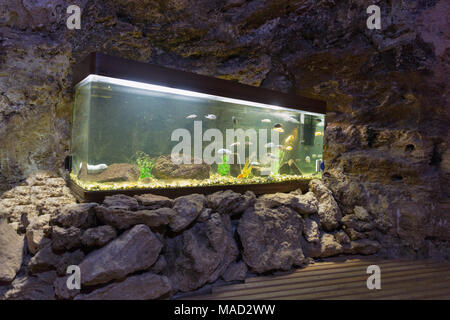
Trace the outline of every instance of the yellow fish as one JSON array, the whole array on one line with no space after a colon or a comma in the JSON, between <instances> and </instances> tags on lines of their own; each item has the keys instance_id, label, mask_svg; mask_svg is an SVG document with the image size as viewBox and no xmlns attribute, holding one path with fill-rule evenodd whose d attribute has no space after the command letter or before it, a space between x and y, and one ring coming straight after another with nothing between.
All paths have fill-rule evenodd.
<instances>
[{"instance_id":1,"label":"yellow fish","mask_svg":"<svg viewBox=\"0 0 450 320\"><path fill-rule=\"evenodd\" d=\"M286 150L290 151L294 148L292 146L288 146L287 145Z\"/></svg>"},{"instance_id":2,"label":"yellow fish","mask_svg":"<svg viewBox=\"0 0 450 320\"><path fill-rule=\"evenodd\" d=\"M318 131L316 131L315 134L315 136L321 136L322 134L322 132Z\"/></svg>"},{"instance_id":3,"label":"yellow fish","mask_svg":"<svg viewBox=\"0 0 450 320\"><path fill-rule=\"evenodd\" d=\"M284 129L282 128L274 128L272 129L281 133L285 132L284 131Z\"/></svg>"},{"instance_id":4,"label":"yellow fish","mask_svg":"<svg viewBox=\"0 0 450 320\"><path fill-rule=\"evenodd\" d=\"M247 178L251 172L252 170L252 166L249 167L249 159L247 158L245 165L241 172L242 173L237 176L238 179Z\"/></svg>"},{"instance_id":5,"label":"yellow fish","mask_svg":"<svg viewBox=\"0 0 450 320\"><path fill-rule=\"evenodd\" d=\"M293 141L294 140L294 136L292 135L288 136L285 140L285 143L289 143Z\"/></svg>"}]
</instances>

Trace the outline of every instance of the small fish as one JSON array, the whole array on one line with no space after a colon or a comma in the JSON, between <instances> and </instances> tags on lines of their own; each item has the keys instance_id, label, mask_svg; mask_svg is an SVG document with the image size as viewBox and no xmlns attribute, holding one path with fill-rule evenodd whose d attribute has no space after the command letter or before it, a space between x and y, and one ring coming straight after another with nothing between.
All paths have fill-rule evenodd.
<instances>
[{"instance_id":1,"label":"small fish","mask_svg":"<svg viewBox=\"0 0 450 320\"><path fill-rule=\"evenodd\" d=\"M275 147L275 144L272 142L268 143L266 143L265 146L265 148L271 148Z\"/></svg>"},{"instance_id":2,"label":"small fish","mask_svg":"<svg viewBox=\"0 0 450 320\"><path fill-rule=\"evenodd\" d=\"M234 116L232 116L232 118L233 124L237 125L238 123L238 121L236 117Z\"/></svg>"},{"instance_id":3,"label":"small fish","mask_svg":"<svg viewBox=\"0 0 450 320\"><path fill-rule=\"evenodd\" d=\"M305 159L306 163L310 163L311 161L309 156L306 156Z\"/></svg>"},{"instance_id":4,"label":"small fish","mask_svg":"<svg viewBox=\"0 0 450 320\"><path fill-rule=\"evenodd\" d=\"M322 132L318 131L316 131L315 134L315 136L321 136L322 134Z\"/></svg>"},{"instance_id":5,"label":"small fish","mask_svg":"<svg viewBox=\"0 0 450 320\"><path fill-rule=\"evenodd\" d=\"M282 124L278 123L276 123L273 128L282 128Z\"/></svg>"},{"instance_id":6,"label":"small fish","mask_svg":"<svg viewBox=\"0 0 450 320\"><path fill-rule=\"evenodd\" d=\"M226 149L220 149L216 152L220 155L224 155L224 154L228 155L232 153L230 150Z\"/></svg>"},{"instance_id":7,"label":"small fish","mask_svg":"<svg viewBox=\"0 0 450 320\"><path fill-rule=\"evenodd\" d=\"M205 115L205 118L211 120L215 120L216 118L217 117L213 114L212 114Z\"/></svg>"},{"instance_id":8,"label":"small fish","mask_svg":"<svg viewBox=\"0 0 450 320\"><path fill-rule=\"evenodd\" d=\"M312 158L314 159L318 156L316 154L312 154Z\"/></svg>"},{"instance_id":9,"label":"small fish","mask_svg":"<svg viewBox=\"0 0 450 320\"><path fill-rule=\"evenodd\" d=\"M271 153L267 153L267 156L272 159L278 159L278 156L274 155L276 154Z\"/></svg>"},{"instance_id":10,"label":"small fish","mask_svg":"<svg viewBox=\"0 0 450 320\"><path fill-rule=\"evenodd\" d=\"M286 150L290 151L294 148L292 146L288 146L287 145Z\"/></svg>"},{"instance_id":11,"label":"small fish","mask_svg":"<svg viewBox=\"0 0 450 320\"><path fill-rule=\"evenodd\" d=\"M106 169L108 166L106 164L102 164L94 165L87 164L87 170L90 171L97 171ZM82 163L80 163L80 168L82 167Z\"/></svg>"},{"instance_id":12,"label":"small fish","mask_svg":"<svg viewBox=\"0 0 450 320\"><path fill-rule=\"evenodd\" d=\"M262 119L261 122L264 123L271 123L271 120L269 119Z\"/></svg>"},{"instance_id":13,"label":"small fish","mask_svg":"<svg viewBox=\"0 0 450 320\"><path fill-rule=\"evenodd\" d=\"M292 142L294 140L294 136L292 135L288 136L285 140L285 142L286 144Z\"/></svg>"},{"instance_id":14,"label":"small fish","mask_svg":"<svg viewBox=\"0 0 450 320\"><path fill-rule=\"evenodd\" d=\"M258 166L261 164L257 161L252 161L250 164L253 166Z\"/></svg>"},{"instance_id":15,"label":"small fish","mask_svg":"<svg viewBox=\"0 0 450 320\"><path fill-rule=\"evenodd\" d=\"M192 114L188 116L187 115L186 119L193 119L197 118L197 115L196 114Z\"/></svg>"},{"instance_id":16,"label":"small fish","mask_svg":"<svg viewBox=\"0 0 450 320\"><path fill-rule=\"evenodd\" d=\"M234 147L235 146L239 146L240 144L240 142L237 142L230 144L230 148Z\"/></svg>"}]
</instances>

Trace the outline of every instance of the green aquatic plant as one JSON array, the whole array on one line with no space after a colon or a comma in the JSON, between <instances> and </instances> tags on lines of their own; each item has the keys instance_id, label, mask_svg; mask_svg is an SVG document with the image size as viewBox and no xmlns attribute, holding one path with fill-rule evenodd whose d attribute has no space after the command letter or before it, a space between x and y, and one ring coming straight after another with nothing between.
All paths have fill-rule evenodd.
<instances>
[{"instance_id":1,"label":"green aquatic plant","mask_svg":"<svg viewBox=\"0 0 450 320\"><path fill-rule=\"evenodd\" d=\"M230 166L231 165L227 164L228 159L225 154L222 158L222 163L218 164L218 172L221 176L225 176L230 174Z\"/></svg>"},{"instance_id":2,"label":"green aquatic plant","mask_svg":"<svg viewBox=\"0 0 450 320\"><path fill-rule=\"evenodd\" d=\"M149 178L153 177L151 173L154 163L149 156L145 153L141 151L137 151L139 152L136 152L136 163L139 168L140 172L140 179Z\"/></svg>"}]
</instances>

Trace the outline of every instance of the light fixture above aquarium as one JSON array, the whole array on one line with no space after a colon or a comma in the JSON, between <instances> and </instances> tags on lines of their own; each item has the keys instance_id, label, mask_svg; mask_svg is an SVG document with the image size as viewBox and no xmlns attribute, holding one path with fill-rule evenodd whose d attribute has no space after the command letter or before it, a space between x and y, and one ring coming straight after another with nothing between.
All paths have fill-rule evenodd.
<instances>
[{"instance_id":1,"label":"light fixture above aquarium","mask_svg":"<svg viewBox=\"0 0 450 320\"><path fill-rule=\"evenodd\" d=\"M251 190L256 193L283 192L305 187L311 178L320 178L324 166L322 157L326 102L228 81L94 53L89 56L74 69L74 98L71 155L67 168L71 171L69 184L80 201L100 201L107 195L118 193L132 194L151 193L174 196L190 193L210 193L222 189L232 189L239 192Z\"/></svg>"}]
</instances>

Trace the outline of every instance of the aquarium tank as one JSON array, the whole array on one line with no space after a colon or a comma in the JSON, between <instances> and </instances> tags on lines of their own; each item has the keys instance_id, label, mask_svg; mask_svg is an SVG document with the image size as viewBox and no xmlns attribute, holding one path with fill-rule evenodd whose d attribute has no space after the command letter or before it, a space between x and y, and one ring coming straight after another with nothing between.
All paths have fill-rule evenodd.
<instances>
[{"instance_id":1,"label":"aquarium tank","mask_svg":"<svg viewBox=\"0 0 450 320\"><path fill-rule=\"evenodd\" d=\"M71 180L80 187L88 191L138 189L152 189L267 184L320 178L323 168L323 143L325 123L324 113L301 110L301 106L282 106L242 99L246 95L211 94L212 90L196 91L162 85L156 81L137 81L87 72L86 76L75 85L73 115L71 151ZM228 83L229 81L214 79Z\"/></svg>"}]
</instances>

